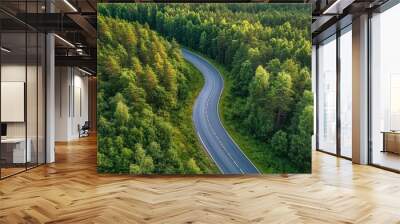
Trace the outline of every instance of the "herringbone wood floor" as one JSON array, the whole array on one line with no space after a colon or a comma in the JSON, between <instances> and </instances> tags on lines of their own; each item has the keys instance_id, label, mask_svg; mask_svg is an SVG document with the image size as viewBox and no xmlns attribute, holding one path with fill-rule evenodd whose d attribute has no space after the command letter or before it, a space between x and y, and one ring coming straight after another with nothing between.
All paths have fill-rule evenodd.
<instances>
[{"instance_id":1,"label":"herringbone wood floor","mask_svg":"<svg viewBox=\"0 0 400 224\"><path fill-rule=\"evenodd\" d=\"M173 177L135 177L111 175L100 175L96 173L96 142L94 137L67 144L57 144L57 163L40 167L10 178L0 181L0 223L173 223L381 223L400 223L400 175L368 166L352 165L350 161L336 158L316 151L313 155L313 175L269 175L261 177L191 177L187 178Z\"/></svg>"}]
</instances>

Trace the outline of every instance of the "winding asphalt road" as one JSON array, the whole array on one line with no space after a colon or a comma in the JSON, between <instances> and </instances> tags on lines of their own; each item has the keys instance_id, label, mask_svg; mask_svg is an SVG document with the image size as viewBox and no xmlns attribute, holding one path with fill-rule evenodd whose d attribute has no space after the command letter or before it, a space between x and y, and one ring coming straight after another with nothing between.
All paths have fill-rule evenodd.
<instances>
[{"instance_id":1,"label":"winding asphalt road","mask_svg":"<svg viewBox=\"0 0 400 224\"><path fill-rule=\"evenodd\" d=\"M185 49L182 50L184 58L194 65L203 75L205 78L205 84L196 100L193 111L193 119L198 136L204 147L208 153L215 162L218 167L223 174L257 174L261 173L257 169L241 150L237 144L231 138L223 126L219 117L218 109L218 105L223 89L223 79L216 68L203 58Z\"/></svg>"}]
</instances>

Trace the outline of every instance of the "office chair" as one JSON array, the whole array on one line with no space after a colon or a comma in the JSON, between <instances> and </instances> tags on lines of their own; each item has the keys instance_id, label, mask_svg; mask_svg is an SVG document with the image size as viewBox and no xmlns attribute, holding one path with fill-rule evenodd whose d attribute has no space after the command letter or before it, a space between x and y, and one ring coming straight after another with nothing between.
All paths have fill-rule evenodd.
<instances>
[{"instance_id":1,"label":"office chair","mask_svg":"<svg viewBox=\"0 0 400 224\"><path fill-rule=\"evenodd\" d=\"M84 137L90 136L89 135L89 130L90 128L89 121L85 121L84 125L81 128L79 124L78 126L79 132L79 138Z\"/></svg>"}]
</instances>

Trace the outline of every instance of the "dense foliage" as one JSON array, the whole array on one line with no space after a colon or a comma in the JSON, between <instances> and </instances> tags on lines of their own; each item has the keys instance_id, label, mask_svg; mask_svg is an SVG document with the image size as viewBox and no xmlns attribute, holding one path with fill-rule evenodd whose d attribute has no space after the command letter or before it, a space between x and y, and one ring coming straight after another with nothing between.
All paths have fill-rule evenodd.
<instances>
[{"instance_id":1,"label":"dense foliage","mask_svg":"<svg viewBox=\"0 0 400 224\"><path fill-rule=\"evenodd\" d=\"M197 141L191 120L191 109L193 101L203 82L201 73L183 59L179 45L175 41L169 42L160 37L146 25L100 16L98 18L98 127L99 131L98 168L99 172L108 172L142 174L173 174L182 173L191 174L216 172L216 168Z\"/></svg>"},{"instance_id":2,"label":"dense foliage","mask_svg":"<svg viewBox=\"0 0 400 224\"><path fill-rule=\"evenodd\" d=\"M310 63L311 59L310 25L311 15L309 6L298 4L285 5L257 4L114 4L99 7L99 11L105 15L149 25L154 30L171 40L175 40L185 46L201 53L215 60L229 71L228 79L232 83L227 98L228 105L223 110L228 124L235 126L234 130L255 140L263 147L261 154L275 159L264 162L273 168L273 172L310 172L311 166L311 137L313 129L313 97L311 91Z\"/></svg>"}]
</instances>

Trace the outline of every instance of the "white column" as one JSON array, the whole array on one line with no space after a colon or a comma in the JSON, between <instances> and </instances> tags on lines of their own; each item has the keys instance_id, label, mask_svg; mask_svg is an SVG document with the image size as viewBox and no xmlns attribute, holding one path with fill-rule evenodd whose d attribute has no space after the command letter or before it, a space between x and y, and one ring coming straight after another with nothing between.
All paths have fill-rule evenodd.
<instances>
[{"instance_id":1,"label":"white column","mask_svg":"<svg viewBox=\"0 0 400 224\"><path fill-rule=\"evenodd\" d=\"M55 43L54 34L50 33L46 35L46 163L50 163L55 162L55 146L54 142L55 128ZM54 12L54 6L51 1L46 1L46 12Z\"/></svg>"},{"instance_id":2,"label":"white column","mask_svg":"<svg viewBox=\"0 0 400 224\"><path fill-rule=\"evenodd\" d=\"M46 116L47 114L46 121L46 146L47 144L46 153L46 162L51 163L55 161L55 147L54 143L55 125L55 52L54 47L55 49L54 34L47 34L46 40L47 50L46 55L47 65L46 70L47 68L46 75L47 73L46 82Z\"/></svg>"},{"instance_id":3,"label":"white column","mask_svg":"<svg viewBox=\"0 0 400 224\"><path fill-rule=\"evenodd\" d=\"M352 86L352 93L353 97L352 102L352 159L354 163L363 164L368 164L368 15L362 15L354 19L353 18L352 31L352 48L353 52L352 59L352 71L353 75Z\"/></svg>"}]
</instances>

